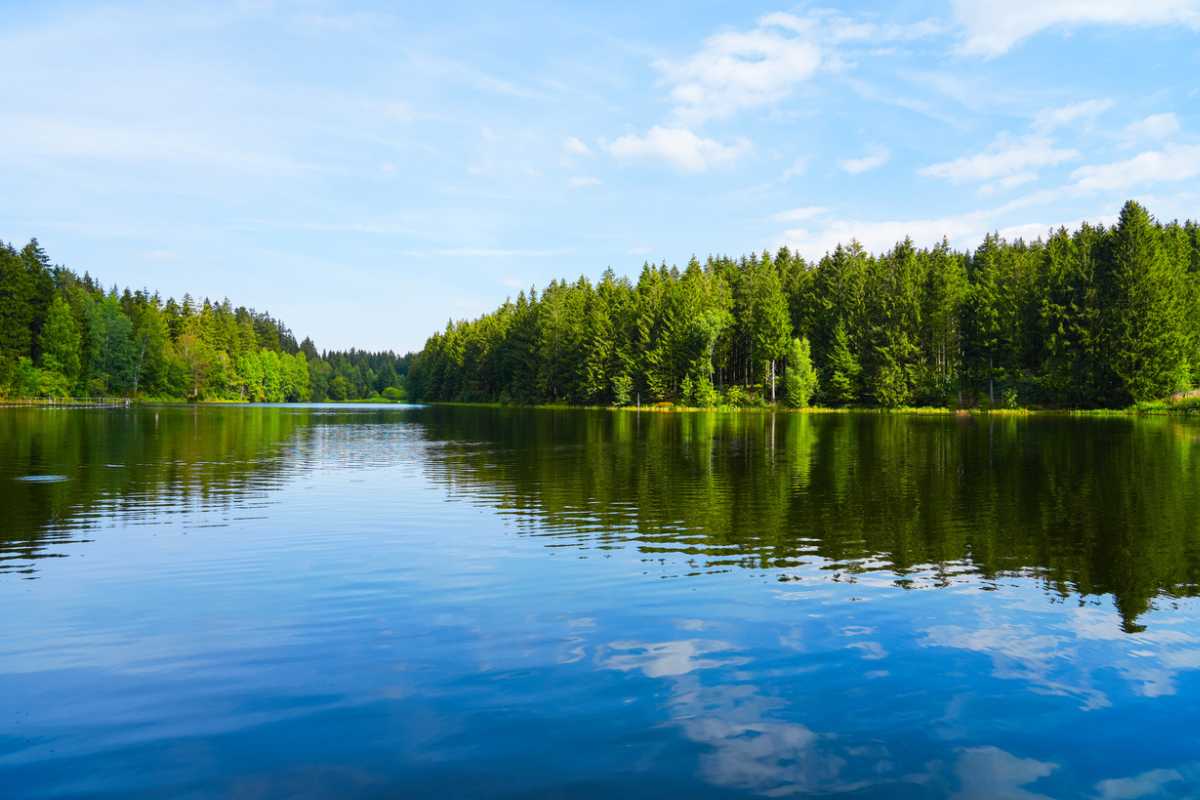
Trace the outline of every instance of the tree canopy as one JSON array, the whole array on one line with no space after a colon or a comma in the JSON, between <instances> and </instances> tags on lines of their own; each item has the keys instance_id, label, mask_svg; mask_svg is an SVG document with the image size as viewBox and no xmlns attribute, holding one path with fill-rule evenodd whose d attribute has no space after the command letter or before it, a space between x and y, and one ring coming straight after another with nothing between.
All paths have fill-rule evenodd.
<instances>
[{"instance_id":1,"label":"tree canopy","mask_svg":"<svg viewBox=\"0 0 1200 800\"><path fill-rule=\"evenodd\" d=\"M232 305L228 300L162 299L156 292L105 289L89 275L53 265L35 239L19 251L0 242L0 396L33 397L131 396L196 400L292 401L402 398L410 357L387 352L319 352L309 338L298 344L288 327L268 314Z\"/></svg>"},{"instance_id":2,"label":"tree canopy","mask_svg":"<svg viewBox=\"0 0 1200 800\"><path fill-rule=\"evenodd\" d=\"M702 406L773 401L780 367L786 388L804 386L809 378L785 373L811 368L789 353L797 339L810 343L810 364L816 373L815 401L833 405L971 404L1069 406L1118 406L1162 397L1200 383L1200 229L1195 222L1159 224L1137 203L1129 202L1114 227L1084 225L1072 232L1062 228L1033 243L990 235L972 252L955 252L947 242L921 250L908 239L876 256L852 241L812 263L784 248L740 258L710 257L702 264L694 257L685 269L646 264L635 282L606 271L600 283L553 281L540 295L532 289L477 320L452 321L414 358L409 385L414 397L433 400L615 404L668 401Z\"/></svg>"}]
</instances>

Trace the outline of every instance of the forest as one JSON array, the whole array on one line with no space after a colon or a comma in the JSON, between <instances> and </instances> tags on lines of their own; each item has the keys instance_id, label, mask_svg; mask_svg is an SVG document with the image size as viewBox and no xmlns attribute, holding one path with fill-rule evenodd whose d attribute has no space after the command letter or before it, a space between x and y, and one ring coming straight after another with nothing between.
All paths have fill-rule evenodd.
<instances>
[{"instance_id":1,"label":"forest","mask_svg":"<svg viewBox=\"0 0 1200 800\"><path fill-rule=\"evenodd\" d=\"M131 397L160 400L277 402L367 399L402 400L410 358L387 352L318 352L310 338L298 343L290 330L276 318L228 302L195 301L191 296L163 301L156 292L106 289L91 276L53 265L36 239L19 250L0 241L0 398L58 398Z\"/></svg>"},{"instance_id":2,"label":"forest","mask_svg":"<svg viewBox=\"0 0 1200 800\"><path fill-rule=\"evenodd\" d=\"M449 322L411 361L408 377L409 396L428 401L626 405L664 402L701 407L769 404L900 407L914 405L981 407L1121 407L1168 398L1200 383L1200 227L1194 221L1159 223L1141 204L1126 202L1114 226L1083 224L1074 232L1061 228L1032 243L988 235L973 252L955 252L947 242L920 250L909 239L876 256L852 241L812 263L784 248L734 260L726 257L693 258L684 269L646 263L635 283L608 270L599 280L553 281L539 294L533 289L477 320Z\"/></svg>"}]
</instances>

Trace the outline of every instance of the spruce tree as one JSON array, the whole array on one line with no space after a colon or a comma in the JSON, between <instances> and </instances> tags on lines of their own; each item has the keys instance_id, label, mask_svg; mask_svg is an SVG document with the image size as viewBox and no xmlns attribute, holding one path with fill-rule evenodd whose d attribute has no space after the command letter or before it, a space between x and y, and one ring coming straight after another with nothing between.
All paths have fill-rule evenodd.
<instances>
[{"instance_id":1,"label":"spruce tree","mask_svg":"<svg viewBox=\"0 0 1200 800\"><path fill-rule=\"evenodd\" d=\"M1113 238L1107 270L1108 302L1105 307L1108 356L1125 394L1134 401L1161 399L1185 385L1188 380L1187 348L1190 338L1184 266L1168 257L1162 244L1162 232L1142 206L1130 200L1123 208Z\"/></svg>"},{"instance_id":2,"label":"spruce tree","mask_svg":"<svg viewBox=\"0 0 1200 800\"><path fill-rule=\"evenodd\" d=\"M828 360L828 378L826 382L826 394L831 401L838 404L852 404L859 399L859 381L861 373L861 366L851 347L845 326L839 322L835 328L833 343Z\"/></svg>"}]
</instances>

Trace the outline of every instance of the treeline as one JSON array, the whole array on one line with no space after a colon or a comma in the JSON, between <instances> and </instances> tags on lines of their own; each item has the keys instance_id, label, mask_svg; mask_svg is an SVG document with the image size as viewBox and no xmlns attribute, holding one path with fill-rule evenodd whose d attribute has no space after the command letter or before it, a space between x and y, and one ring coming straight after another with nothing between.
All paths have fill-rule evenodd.
<instances>
[{"instance_id":1,"label":"treeline","mask_svg":"<svg viewBox=\"0 0 1200 800\"><path fill-rule=\"evenodd\" d=\"M618 405L666 401L699 406L756 404L779 398L789 384L801 393L813 392L810 380L785 380L787 370L810 373L809 352L816 368L815 400L829 405L972 405L1121 406L1165 397L1200 383L1200 229L1195 222L1160 224L1139 204L1128 202L1115 227L1084 225L1073 233L1060 228L1043 241L1008 241L990 234L973 253L954 252L947 243L920 250L908 239L882 255L871 255L854 241L812 264L785 248L735 260L723 257L690 262L684 270L646 264L635 284L608 271L598 283L553 281L540 295L534 290L476 320L456 322L430 338L411 364L409 389L414 398L441 401L557 402Z\"/></svg>"},{"instance_id":2,"label":"treeline","mask_svg":"<svg viewBox=\"0 0 1200 800\"><path fill-rule=\"evenodd\" d=\"M89 275L53 265L35 239L20 250L0 242L0 397L56 397L127 396L170 399L286 402L383 398L401 400L410 357L360 351L318 353L310 339L298 344L290 329L270 315L223 302L167 299L146 290L106 290Z\"/></svg>"}]
</instances>

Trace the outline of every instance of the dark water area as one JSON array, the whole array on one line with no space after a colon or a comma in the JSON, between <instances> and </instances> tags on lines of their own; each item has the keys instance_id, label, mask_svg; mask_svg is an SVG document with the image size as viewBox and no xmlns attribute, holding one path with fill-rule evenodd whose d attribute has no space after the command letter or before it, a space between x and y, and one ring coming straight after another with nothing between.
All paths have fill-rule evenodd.
<instances>
[{"instance_id":1,"label":"dark water area","mask_svg":"<svg viewBox=\"0 0 1200 800\"><path fill-rule=\"evenodd\" d=\"M0 797L533 798L538 797L1183 798L1200 795L1200 423L1181 419L630 413L443 408L280 406L98 410L0 409Z\"/></svg>"}]
</instances>

